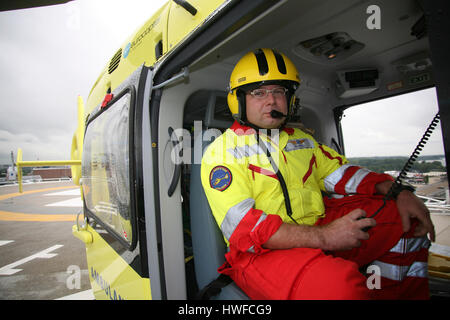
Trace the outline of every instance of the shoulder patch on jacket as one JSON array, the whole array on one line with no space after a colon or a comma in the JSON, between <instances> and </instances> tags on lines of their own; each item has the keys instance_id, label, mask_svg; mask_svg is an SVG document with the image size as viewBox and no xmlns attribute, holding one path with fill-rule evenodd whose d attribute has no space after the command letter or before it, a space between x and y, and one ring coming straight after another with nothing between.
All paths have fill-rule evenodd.
<instances>
[{"instance_id":1,"label":"shoulder patch on jacket","mask_svg":"<svg viewBox=\"0 0 450 320\"><path fill-rule=\"evenodd\" d=\"M286 143L285 151L292 151L302 149L310 149L315 147L314 143L312 140L305 138L302 139L288 140L287 145Z\"/></svg>"},{"instance_id":2,"label":"shoulder patch on jacket","mask_svg":"<svg viewBox=\"0 0 450 320\"><path fill-rule=\"evenodd\" d=\"M232 176L231 171L227 168L223 166L216 166L211 170L209 178L211 188L215 189L219 191L223 191L228 188L231 184L232 180Z\"/></svg>"}]
</instances>

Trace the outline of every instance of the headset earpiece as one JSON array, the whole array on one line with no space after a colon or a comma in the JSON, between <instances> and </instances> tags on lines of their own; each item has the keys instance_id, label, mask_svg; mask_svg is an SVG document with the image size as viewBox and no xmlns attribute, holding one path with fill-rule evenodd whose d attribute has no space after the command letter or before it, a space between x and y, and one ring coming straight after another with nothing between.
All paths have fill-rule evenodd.
<instances>
[{"instance_id":1,"label":"headset earpiece","mask_svg":"<svg viewBox=\"0 0 450 320\"><path fill-rule=\"evenodd\" d=\"M234 119L238 120L240 117L239 102L236 93L237 90L230 90L228 93L227 98L227 102L231 113Z\"/></svg>"}]
</instances>

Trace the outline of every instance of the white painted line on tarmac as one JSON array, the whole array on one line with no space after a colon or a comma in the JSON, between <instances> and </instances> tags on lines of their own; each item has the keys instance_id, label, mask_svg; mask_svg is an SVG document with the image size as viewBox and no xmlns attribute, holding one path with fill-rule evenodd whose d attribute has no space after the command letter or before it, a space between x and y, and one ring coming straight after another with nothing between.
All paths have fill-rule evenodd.
<instances>
[{"instance_id":1,"label":"white painted line on tarmac","mask_svg":"<svg viewBox=\"0 0 450 320\"><path fill-rule=\"evenodd\" d=\"M88 289L90 290L83 291L73 294L58 298L54 300L95 300L94 293L93 295L92 289Z\"/></svg>"},{"instance_id":2,"label":"white painted line on tarmac","mask_svg":"<svg viewBox=\"0 0 450 320\"><path fill-rule=\"evenodd\" d=\"M62 245L55 245L45 250L44 250L25 258L8 265L1 268L0 269L0 275L11 275L21 271L23 269L14 269L14 268L37 258L40 258L49 259L54 257L58 255L55 253L49 253L51 252L64 246Z\"/></svg>"},{"instance_id":3,"label":"white painted line on tarmac","mask_svg":"<svg viewBox=\"0 0 450 320\"><path fill-rule=\"evenodd\" d=\"M2 246L8 244L12 242L14 242L14 240L0 240L0 246Z\"/></svg>"},{"instance_id":4,"label":"white painted line on tarmac","mask_svg":"<svg viewBox=\"0 0 450 320\"><path fill-rule=\"evenodd\" d=\"M80 196L80 189L78 188L74 188L76 189L71 189L63 191L57 192L55 192L44 194L44 196Z\"/></svg>"},{"instance_id":5,"label":"white painted line on tarmac","mask_svg":"<svg viewBox=\"0 0 450 320\"><path fill-rule=\"evenodd\" d=\"M75 198L58 202L56 202L45 205L47 207L79 207L79 208L83 207L83 204L80 197L76 198Z\"/></svg>"}]
</instances>

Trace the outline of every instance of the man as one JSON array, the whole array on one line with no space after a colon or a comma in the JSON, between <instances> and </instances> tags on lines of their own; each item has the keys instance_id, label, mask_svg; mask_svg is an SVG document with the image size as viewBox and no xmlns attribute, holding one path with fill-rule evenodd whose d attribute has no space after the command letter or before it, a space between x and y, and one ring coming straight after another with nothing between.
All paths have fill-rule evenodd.
<instances>
[{"instance_id":1,"label":"man","mask_svg":"<svg viewBox=\"0 0 450 320\"><path fill-rule=\"evenodd\" d=\"M427 209L411 191L401 189L394 200L383 201L393 182L392 177L348 164L346 158L327 146L317 143L312 136L300 130L284 127L295 103L295 91L300 83L296 67L285 55L270 49L257 49L241 58L231 74L228 104L235 121L232 127L210 145L204 154L201 170L202 183L214 216L229 247L225 263L218 271L230 276L251 299L326 299L411 298L422 299L428 297L427 260L429 243L426 234L434 241L434 228ZM366 278L358 269L371 271ZM322 198L322 191L333 197Z\"/></svg>"}]
</instances>

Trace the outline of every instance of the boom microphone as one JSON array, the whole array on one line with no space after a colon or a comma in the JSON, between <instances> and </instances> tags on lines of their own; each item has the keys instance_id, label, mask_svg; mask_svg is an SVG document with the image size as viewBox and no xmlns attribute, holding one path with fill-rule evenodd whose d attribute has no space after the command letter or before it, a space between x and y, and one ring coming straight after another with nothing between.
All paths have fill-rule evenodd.
<instances>
[{"instance_id":1,"label":"boom microphone","mask_svg":"<svg viewBox=\"0 0 450 320\"><path fill-rule=\"evenodd\" d=\"M283 113L276 110L271 110L270 114L272 118L280 119L284 117L287 117L287 115L283 114Z\"/></svg>"}]
</instances>

